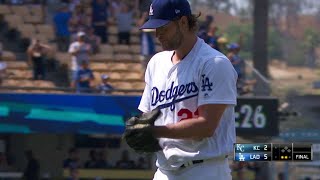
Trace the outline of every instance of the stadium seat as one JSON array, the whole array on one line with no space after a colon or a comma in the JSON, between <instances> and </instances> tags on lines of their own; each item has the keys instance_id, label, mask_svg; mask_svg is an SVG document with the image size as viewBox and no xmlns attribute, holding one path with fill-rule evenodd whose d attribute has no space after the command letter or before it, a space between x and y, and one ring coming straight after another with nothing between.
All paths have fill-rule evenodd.
<instances>
[{"instance_id":1,"label":"stadium seat","mask_svg":"<svg viewBox=\"0 0 320 180\"><path fill-rule=\"evenodd\" d=\"M114 50L114 53L117 54L121 54L130 53L130 47L127 45L118 44L113 46Z\"/></svg>"},{"instance_id":2,"label":"stadium seat","mask_svg":"<svg viewBox=\"0 0 320 180\"><path fill-rule=\"evenodd\" d=\"M22 69L26 70L24 69L29 69L29 67L27 63L22 61L8 61L6 62L7 64L7 68L10 69L18 69L22 70Z\"/></svg>"},{"instance_id":3,"label":"stadium seat","mask_svg":"<svg viewBox=\"0 0 320 180\"><path fill-rule=\"evenodd\" d=\"M140 35L141 31L138 27L133 27L130 33L132 35Z\"/></svg>"},{"instance_id":4,"label":"stadium seat","mask_svg":"<svg viewBox=\"0 0 320 180\"><path fill-rule=\"evenodd\" d=\"M43 19L42 16L36 15L27 15L23 17L24 22L26 23L37 24L41 24L43 23Z\"/></svg>"},{"instance_id":5,"label":"stadium seat","mask_svg":"<svg viewBox=\"0 0 320 180\"><path fill-rule=\"evenodd\" d=\"M95 84L99 82L100 82L101 78L99 77L101 77L101 73L99 72L95 72L94 70L93 74L95 78L95 80L94 78Z\"/></svg>"},{"instance_id":6,"label":"stadium seat","mask_svg":"<svg viewBox=\"0 0 320 180\"><path fill-rule=\"evenodd\" d=\"M115 80L121 80L122 78L122 77L121 73L116 72L112 72L108 74L110 78L110 79L114 81Z\"/></svg>"},{"instance_id":7,"label":"stadium seat","mask_svg":"<svg viewBox=\"0 0 320 180\"><path fill-rule=\"evenodd\" d=\"M160 45L156 45L156 52L160 52L163 51L162 46Z\"/></svg>"},{"instance_id":8,"label":"stadium seat","mask_svg":"<svg viewBox=\"0 0 320 180\"><path fill-rule=\"evenodd\" d=\"M133 72L128 72L130 73L126 73L123 77L125 80L130 81L139 81L140 79L140 82L143 78L143 75L141 73Z\"/></svg>"},{"instance_id":9,"label":"stadium seat","mask_svg":"<svg viewBox=\"0 0 320 180\"><path fill-rule=\"evenodd\" d=\"M112 69L110 70L115 71L129 71L129 70L128 66L124 63L115 63L112 65Z\"/></svg>"},{"instance_id":10,"label":"stadium seat","mask_svg":"<svg viewBox=\"0 0 320 180\"><path fill-rule=\"evenodd\" d=\"M114 52L113 46L112 46L108 44L101 44L99 48L101 53L106 54L113 54Z\"/></svg>"},{"instance_id":11,"label":"stadium seat","mask_svg":"<svg viewBox=\"0 0 320 180\"><path fill-rule=\"evenodd\" d=\"M105 61L113 61L114 59L114 58L113 54L108 54L98 53L100 54L95 54L90 56L90 60L93 62L98 61L98 62Z\"/></svg>"},{"instance_id":12,"label":"stadium seat","mask_svg":"<svg viewBox=\"0 0 320 180\"><path fill-rule=\"evenodd\" d=\"M69 53L65 53L57 52L55 56L55 57L61 64L65 64L69 65L70 68L71 62L71 55Z\"/></svg>"},{"instance_id":13,"label":"stadium seat","mask_svg":"<svg viewBox=\"0 0 320 180\"><path fill-rule=\"evenodd\" d=\"M43 12L42 6L40 5L31 5L30 7L30 11L31 15L38 16L41 18L43 18L44 17Z\"/></svg>"},{"instance_id":14,"label":"stadium seat","mask_svg":"<svg viewBox=\"0 0 320 180\"><path fill-rule=\"evenodd\" d=\"M56 86L52 83L54 82L39 80L35 81L32 81L32 82L35 88L36 87L43 87L52 88Z\"/></svg>"},{"instance_id":15,"label":"stadium seat","mask_svg":"<svg viewBox=\"0 0 320 180\"><path fill-rule=\"evenodd\" d=\"M113 95L126 95L126 93L122 92L115 91L110 93Z\"/></svg>"},{"instance_id":16,"label":"stadium seat","mask_svg":"<svg viewBox=\"0 0 320 180\"><path fill-rule=\"evenodd\" d=\"M16 59L16 57L14 53L9 51L3 51L2 54L2 60L7 61L15 61Z\"/></svg>"},{"instance_id":17,"label":"stadium seat","mask_svg":"<svg viewBox=\"0 0 320 180\"><path fill-rule=\"evenodd\" d=\"M101 63L91 62L90 64L90 68L94 71L104 71L108 69L107 64L105 63Z\"/></svg>"},{"instance_id":18,"label":"stadium seat","mask_svg":"<svg viewBox=\"0 0 320 180\"><path fill-rule=\"evenodd\" d=\"M136 54L140 54L141 52L141 46L139 45L130 45L130 47L131 53Z\"/></svg>"},{"instance_id":19,"label":"stadium seat","mask_svg":"<svg viewBox=\"0 0 320 180\"><path fill-rule=\"evenodd\" d=\"M132 54L116 54L114 59L117 61L132 61L133 59L133 58Z\"/></svg>"},{"instance_id":20,"label":"stadium seat","mask_svg":"<svg viewBox=\"0 0 320 180\"><path fill-rule=\"evenodd\" d=\"M5 20L8 24L9 28L14 29L15 29L19 26L17 25L23 24L23 20L22 17L14 14L8 14L7 16L6 14L4 18Z\"/></svg>"},{"instance_id":21,"label":"stadium seat","mask_svg":"<svg viewBox=\"0 0 320 180\"><path fill-rule=\"evenodd\" d=\"M144 70L144 69L141 63L128 63L127 65L128 69L129 69L133 72L143 72Z\"/></svg>"},{"instance_id":22,"label":"stadium seat","mask_svg":"<svg viewBox=\"0 0 320 180\"><path fill-rule=\"evenodd\" d=\"M39 32L41 34L45 35L48 38L46 39L53 40L55 39L55 34L54 29L52 25L44 24L40 24L36 25L36 27L37 32Z\"/></svg>"},{"instance_id":23,"label":"stadium seat","mask_svg":"<svg viewBox=\"0 0 320 180\"><path fill-rule=\"evenodd\" d=\"M47 53L47 57L50 58L54 58L56 53L58 52L57 44L55 43L48 43L49 47L50 45L51 50Z\"/></svg>"},{"instance_id":24,"label":"stadium seat","mask_svg":"<svg viewBox=\"0 0 320 180\"><path fill-rule=\"evenodd\" d=\"M143 60L143 56L139 54L133 54L132 58L133 56L133 61L140 62Z\"/></svg>"},{"instance_id":25,"label":"stadium seat","mask_svg":"<svg viewBox=\"0 0 320 180\"><path fill-rule=\"evenodd\" d=\"M112 17L110 16L108 19L108 24L111 25L116 25L116 20Z\"/></svg>"},{"instance_id":26,"label":"stadium seat","mask_svg":"<svg viewBox=\"0 0 320 180\"><path fill-rule=\"evenodd\" d=\"M35 34L34 34L32 38L37 39L41 42L46 44L50 42L46 35L39 33Z\"/></svg>"},{"instance_id":27,"label":"stadium seat","mask_svg":"<svg viewBox=\"0 0 320 180\"><path fill-rule=\"evenodd\" d=\"M92 14L92 8L90 6L89 8L85 8L85 13L87 16L91 16Z\"/></svg>"},{"instance_id":28,"label":"stadium seat","mask_svg":"<svg viewBox=\"0 0 320 180\"><path fill-rule=\"evenodd\" d=\"M84 6L91 6L91 4L93 0L81 0L81 2L82 2Z\"/></svg>"},{"instance_id":29,"label":"stadium seat","mask_svg":"<svg viewBox=\"0 0 320 180\"><path fill-rule=\"evenodd\" d=\"M36 35L36 30L34 25L32 24L22 24L18 25L17 29L19 30L22 36L22 37L26 38L30 38L34 37L35 33Z\"/></svg>"},{"instance_id":30,"label":"stadium seat","mask_svg":"<svg viewBox=\"0 0 320 180\"><path fill-rule=\"evenodd\" d=\"M109 44L115 45L113 44L118 44L118 37L115 35L109 35L108 40L109 38L108 42L109 40Z\"/></svg>"},{"instance_id":31,"label":"stadium seat","mask_svg":"<svg viewBox=\"0 0 320 180\"><path fill-rule=\"evenodd\" d=\"M131 90L132 88L132 84L129 82L117 82L115 83L114 83L116 88L118 89L125 90Z\"/></svg>"},{"instance_id":32,"label":"stadium seat","mask_svg":"<svg viewBox=\"0 0 320 180\"><path fill-rule=\"evenodd\" d=\"M13 69L7 69L7 72L9 75L7 79L19 79L24 80L31 79L33 78L33 74L31 70L27 70Z\"/></svg>"},{"instance_id":33,"label":"stadium seat","mask_svg":"<svg viewBox=\"0 0 320 180\"><path fill-rule=\"evenodd\" d=\"M2 85L5 86L9 86L24 87L34 87L33 81L31 80L22 80L6 79L8 80L4 80Z\"/></svg>"},{"instance_id":34,"label":"stadium seat","mask_svg":"<svg viewBox=\"0 0 320 180\"><path fill-rule=\"evenodd\" d=\"M16 5L12 6L11 7L13 13L22 17L26 16L31 15L30 11L28 7L29 6L19 6L17 5L15 6Z\"/></svg>"},{"instance_id":35,"label":"stadium seat","mask_svg":"<svg viewBox=\"0 0 320 180\"><path fill-rule=\"evenodd\" d=\"M138 90L144 90L145 86L145 82L133 82L133 89Z\"/></svg>"},{"instance_id":36,"label":"stadium seat","mask_svg":"<svg viewBox=\"0 0 320 180\"><path fill-rule=\"evenodd\" d=\"M6 5L0 5L0 15L5 15L13 13L12 12L10 6Z\"/></svg>"},{"instance_id":37,"label":"stadium seat","mask_svg":"<svg viewBox=\"0 0 320 180\"><path fill-rule=\"evenodd\" d=\"M130 43L133 44L140 44L141 39L140 36L136 35L131 35L130 38Z\"/></svg>"},{"instance_id":38,"label":"stadium seat","mask_svg":"<svg viewBox=\"0 0 320 180\"><path fill-rule=\"evenodd\" d=\"M155 45L160 45L161 47L161 44L159 40L157 39L159 38L155 38Z\"/></svg>"},{"instance_id":39,"label":"stadium seat","mask_svg":"<svg viewBox=\"0 0 320 180\"><path fill-rule=\"evenodd\" d=\"M108 33L112 35L117 35L118 33L118 27L114 25L110 26L108 28Z\"/></svg>"}]
</instances>

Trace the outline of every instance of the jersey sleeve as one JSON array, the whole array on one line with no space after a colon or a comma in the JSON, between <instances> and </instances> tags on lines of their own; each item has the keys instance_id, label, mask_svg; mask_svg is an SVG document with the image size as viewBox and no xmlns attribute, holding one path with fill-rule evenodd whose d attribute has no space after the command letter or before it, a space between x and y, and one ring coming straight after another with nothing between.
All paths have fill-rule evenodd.
<instances>
[{"instance_id":1,"label":"jersey sleeve","mask_svg":"<svg viewBox=\"0 0 320 180\"><path fill-rule=\"evenodd\" d=\"M148 64L148 66L145 73L145 86L143 94L139 105L138 109L143 112L147 112L152 111L149 109L151 109L150 105L151 99L151 76L150 67Z\"/></svg>"},{"instance_id":2,"label":"jersey sleeve","mask_svg":"<svg viewBox=\"0 0 320 180\"><path fill-rule=\"evenodd\" d=\"M70 53L74 53L76 51L75 44L73 42L69 47L68 52Z\"/></svg>"},{"instance_id":3,"label":"jersey sleeve","mask_svg":"<svg viewBox=\"0 0 320 180\"><path fill-rule=\"evenodd\" d=\"M225 104L236 105L237 93L236 85L237 79L237 74L234 69L230 61L226 57L220 56L222 57L217 57L211 60L208 60L200 71L199 78L199 87L198 106L206 104Z\"/></svg>"},{"instance_id":4,"label":"jersey sleeve","mask_svg":"<svg viewBox=\"0 0 320 180\"><path fill-rule=\"evenodd\" d=\"M91 71L90 69L89 74L90 72L90 77L91 79L95 79L92 69Z\"/></svg>"}]
</instances>

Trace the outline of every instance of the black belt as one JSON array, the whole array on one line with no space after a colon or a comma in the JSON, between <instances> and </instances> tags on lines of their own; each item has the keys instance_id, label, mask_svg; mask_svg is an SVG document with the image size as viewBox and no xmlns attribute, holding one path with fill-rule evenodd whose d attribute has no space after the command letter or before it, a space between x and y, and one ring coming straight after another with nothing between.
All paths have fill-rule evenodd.
<instances>
[{"instance_id":1,"label":"black belt","mask_svg":"<svg viewBox=\"0 0 320 180\"><path fill-rule=\"evenodd\" d=\"M184 164L181 165L180 168L184 168L191 165L202 163L206 161L207 160L192 160L194 161L190 161L187 166ZM225 155L225 156L214 158L211 159L212 160L217 159L221 159L221 160L225 158L228 158L228 155ZM206 159L209 160L210 160L210 159Z\"/></svg>"},{"instance_id":2,"label":"black belt","mask_svg":"<svg viewBox=\"0 0 320 180\"><path fill-rule=\"evenodd\" d=\"M195 160L191 161L193 163L190 165L195 164L202 163L205 161L203 160ZM185 168L186 167L184 163L183 165L180 166L180 168Z\"/></svg>"}]
</instances>

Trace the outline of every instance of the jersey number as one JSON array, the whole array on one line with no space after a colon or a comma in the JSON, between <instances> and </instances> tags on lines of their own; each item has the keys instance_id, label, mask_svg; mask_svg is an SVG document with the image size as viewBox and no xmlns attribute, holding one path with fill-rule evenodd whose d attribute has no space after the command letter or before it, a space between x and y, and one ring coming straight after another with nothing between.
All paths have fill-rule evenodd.
<instances>
[{"instance_id":1,"label":"jersey number","mask_svg":"<svg viewBox=\"0 0 320 180\"><path fill-rule=\"evenodd\" d=\"M198 117L199 115L198 108L194 113L192 112L188 109L180 109L177 115L179 116L177 117L181 117L180 121L184 120Z\"/></svg>"}]
</instances>

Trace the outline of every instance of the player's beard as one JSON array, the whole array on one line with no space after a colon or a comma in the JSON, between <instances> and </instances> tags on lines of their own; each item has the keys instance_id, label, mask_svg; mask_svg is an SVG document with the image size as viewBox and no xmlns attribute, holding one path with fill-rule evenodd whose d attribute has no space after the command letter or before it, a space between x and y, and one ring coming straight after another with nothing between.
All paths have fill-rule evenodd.
<instances>
[{"instance_id":1,"label":"player's beard","mask_svg":"<svg viewBox=\"0 0 320 180\"><path fill-rule=\"evenodd\" d=\"M177 25L176 31L175 33L170 40L166 41L161 44L164 51L172 51L177 49L181 46L183 38L183 35L178 24Z\"/></svg>"}]
</instances>

